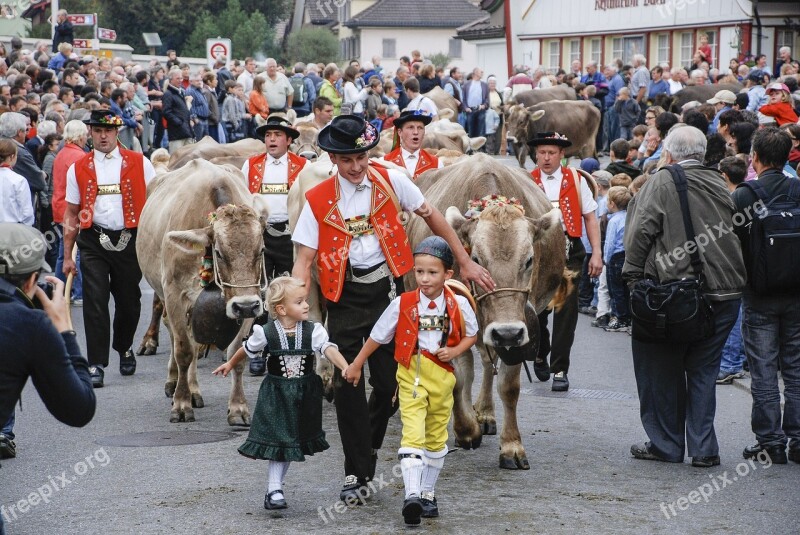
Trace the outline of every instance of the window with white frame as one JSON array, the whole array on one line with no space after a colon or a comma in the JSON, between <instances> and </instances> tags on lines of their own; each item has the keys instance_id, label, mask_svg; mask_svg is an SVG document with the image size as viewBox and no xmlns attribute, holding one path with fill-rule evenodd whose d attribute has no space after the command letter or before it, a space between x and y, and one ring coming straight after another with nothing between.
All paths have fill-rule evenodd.
<instances>
[{"instance_id":1,"label":"window with white frame","mask_svg":"<svg viewBox=\"0 0 800 535\"><path fill-rule=\"evenodd\" d=\"M688 69L691 65L694 52L693 40L693 36L692 32L684 32L680 34L680 52L679 61L681 66Z\"/></svg>"},{"instance_id":2,"label":"window with white frame","mask_svg":"<svg viewBox=\"0 0 800 535\"><path fill-rule=\"evenodd\" d=\"M548 49L548 68L553 74L561 67L560 62L560 43L557 39L549 42Z\"/></svg>"},{"instance_id":3,"label":"window with white frame","mask_svg":"<svg viewBox=\"0 0 800 535\"><path fill-rule=\"evenodd\" d=\"M388 39L384 38L382 41L382 58L396 58L396 39Z\"/></svg>"},{"instance_id":4,"label":"window with white frame","mask_svg":"<svg viewBox=\"0 0 800 535\"><path fill-rule=\"evenodd\" d=\"M350 19L350 0L345 0L341 2L336 2L335 5L338 5L338 19L341 23Z\"/></svg>"},{"instance_id":5,"label":"window with white frame","mask_svg":"<svg viewBox=\"0 0 800 535\"><path fill-rule=\"evenodd\" d=\"M657 37L657 64L667 63L671 63L670 52L669 34L659 34Z\"/></svg>"},{"instance_id":6,"label":"window with white frame","mask_svg":"<svg viewBox=\"0 0 800 535\"><path fill-rule=\"evenodd\" d=\"M624 43L623 38L619 37L612 38L612 62L618 59L624 61L623 57L624 55Z\"/></svg>"},{"instance_id":7,"label":"window with white frame","mask_svg":"<svg viewBox=\"0 0 800 535\"><path fill-rule=\"evenodd\" d=\"M458 59L462 58L462 39L452 38L449 41L449 50L448 54L451 59Z\"/></svg>"},{"instance_id":8,"label":"window with white frame","mask_svg":"<svg viewBox=\"0 0 800 535\"><path fill-rule=\"evenodd\" d=\"M570 63L573 61L578 60L580 61L581 59L580 40L576 39L570 40Z\"/></svg>"},{"instance_id":9,"label":"window with white frame","mask_svg":"<svg viewBox=\"0 0 800 535\"><path fill-rule=\"evenodd\" d=\"M595 62L599 65L601 63L602 55L602 38L593 38L590 42L590 59Z\"/></svg>"},{"instance_id":10,"label":"window with white frame","mask_svg":"<svg viewBox=\"0 0 800 535\"><path fill-rule=\"evenodd\" d=\"M794 49L794 30L776 30L776 46L777 50L785 46L791 48L793 55L796 51Z\"/></svg>"}]
</instances>

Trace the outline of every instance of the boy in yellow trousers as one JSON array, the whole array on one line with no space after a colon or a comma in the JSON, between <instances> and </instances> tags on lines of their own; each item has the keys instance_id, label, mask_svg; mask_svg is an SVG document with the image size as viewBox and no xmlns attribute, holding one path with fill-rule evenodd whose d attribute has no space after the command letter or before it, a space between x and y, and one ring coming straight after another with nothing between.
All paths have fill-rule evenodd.
<instances>
[{"instance_id":1,"label":"boy in yellow trousers","mask_svg":"<svg viewBox=\"0 0 800 535\"><path fill-rule=\"evenodd\" d=\"M398 393L403 430L399 455L405 486L405 499L402 510L405 524L418 525L421 517L437 517L439 513L434 488L447 452L447 429L453 406L453 391L456 381L452 361L471 347L477 340L478 325L474 312L466 298L456 294L444 284L453 274L453 254L445 240L437 236L431 236L422 241L414 252L414 268L417 290L406 292L392 301L373 328L362 350L343 373L346 380L357 386L365 360L381 345L395 339L395 359L399 364L397 373Z\"/></svg>"}]
</instances>

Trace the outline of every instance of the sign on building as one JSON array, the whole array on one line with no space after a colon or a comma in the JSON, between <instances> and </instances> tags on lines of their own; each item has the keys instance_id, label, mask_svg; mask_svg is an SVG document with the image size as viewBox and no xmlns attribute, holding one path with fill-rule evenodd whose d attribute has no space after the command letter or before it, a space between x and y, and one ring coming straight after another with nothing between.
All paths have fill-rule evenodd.
<instances>
[{"instance_id":1,"label":"sign on building","mask_svg":"<svg viewBox=\"0 0 800 535\"><path fill-rule=\"evenodd\" d=\"M100 39L115 41L117 36L116 32L110 29L98 28L97 31L97 37Z\"/></svg>"},{"instance_id":2,"label":"sign on building","mask_svg":"<svg viewBox=\"0 0 800 535\"><path fill-rule=\"evenodd\" d=\"M96 23L95 14L69 14L67 17L72 24L76 26L94 26Z\"/></svg>"}]
</instances>

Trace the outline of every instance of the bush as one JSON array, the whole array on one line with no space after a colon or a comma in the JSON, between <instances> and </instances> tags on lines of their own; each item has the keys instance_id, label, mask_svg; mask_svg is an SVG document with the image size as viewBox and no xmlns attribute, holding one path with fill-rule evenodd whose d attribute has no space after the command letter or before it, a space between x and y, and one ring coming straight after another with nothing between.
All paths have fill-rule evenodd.
<instances>
[{"instance_id":1,"label":"bush","mask_svg":"<svg viewBox=\"0 0 800 535\"><path fill-rule=\"evenodd\" d=\"M328 63L339 61L339 42L335 35L329 30L321 28L303 28L289 36L286 50L286 54L292 63L298 61L303 62Z\"/></svg>"}]
</instances>

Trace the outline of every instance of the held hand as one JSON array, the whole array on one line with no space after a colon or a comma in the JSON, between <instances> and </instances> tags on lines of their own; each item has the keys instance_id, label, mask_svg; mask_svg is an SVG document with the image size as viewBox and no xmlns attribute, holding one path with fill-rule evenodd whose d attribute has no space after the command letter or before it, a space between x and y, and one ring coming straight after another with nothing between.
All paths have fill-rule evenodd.
<instances>
[{"instance_id":1,"label":"held hand","mask_svg":"<svg viewBox=\"0 0 800 535\"><path fill-rule=\"evenodd\" d=\"M473 261L469 260L470 261L461 267L461 278L466 281L470 282L474 282L480 286L484 291L488 292L494 290L495 284L489 272L484 268Z\"/></svg>"},{"instance_id":2,"label":"held hand","mask_svg":"<svg viewBox=\"0 0 800 535\"><path fill-rule=\"evenodd\" d=\"M49 299L43 290L37 286L35 291L35 295L41 304L45 312L58 332L62 332L70 329L68 318L68 313L64 293L64 283L55 277L48 276L44 279L54 285L53 300Z\"/></svg>"},{"instance_id":3,"label":"held hand","mask_svg":"<svg viewBox=\"0 0 800 535\"><path fill-rule=\"evenodd\" d=\"M352 383L354 387L358 387L357 386L361 377L361 367L354 364L350 364L346 369L342 371L342 376L347 382Z\"/></svg>"},{"instance_id":4,"label":"held hand","mask_svg":"<svg viewBox=\"0 0 800 535\"><path fill-rule=\"evenodd\" d=\"M232 365L231 367L230 362L226 362L218 367L214 370L212 372L213 375L218 375L221 373L223 377L227 377L231 370L232 370Z\"/></svg>"},{"instance_id":5,"label":"held hand","mask_svg":"<svg viewBox=\"0 0 800 535\"><path fill-rule=\"evenodd\" d=\"M68 276L70 273L77 276L77 268L75 262L72 258L65 255L63 262L63 266L62 271L65 276Z\"/></svg>"},{"instance_id":6,"label":"held hand","mask_svg":"<svg viewBox=\"0 0 800 535\"><path fill-rule=\"evenodd\" d=\"M602 271L603 266L603 262L601 257L599 253L593 253L590 259L588 266L588 273L590 277L599 277Z\"/></svg>"}]
</instances>

